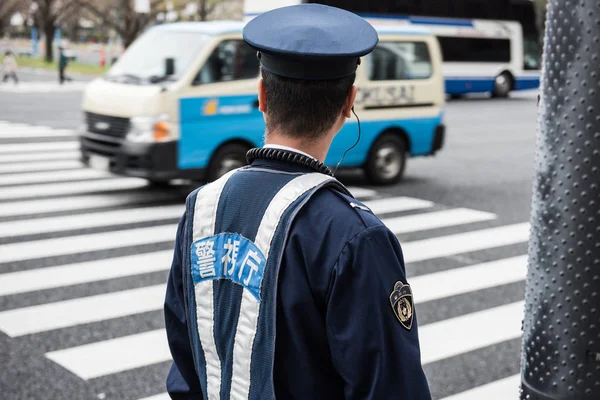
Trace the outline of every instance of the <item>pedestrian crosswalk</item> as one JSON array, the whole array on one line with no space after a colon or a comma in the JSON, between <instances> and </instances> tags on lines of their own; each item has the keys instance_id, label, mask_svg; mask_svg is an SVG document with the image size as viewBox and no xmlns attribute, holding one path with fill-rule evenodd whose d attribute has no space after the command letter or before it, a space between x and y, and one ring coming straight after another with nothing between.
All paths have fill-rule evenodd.
<instances>
[{"instance_id":1,"label":"pedestrian crosswalk","mask_svg":"<svg viewBox=\"0 0 600 400\"><path fill-rule=\"evenodd\" d=\"M63 84L59 84L58 81L22 81L17 84L10 83L0 84L0 92L11 93L49 93L72 92L79 92L84 90L88 83L89 82L75 81L67 82Z\"/></svg>"},{"instance_id":2,"label":"pedestrian crosswalk","mask_svg":"<svg viewBox=\"0 0 600 400\"><path fill-rule=\"evenodd\" d=\"M65 131L0 122L0 343L24 343L41 337L49 340L37 356L86 384L94 386L108 385L123 398L135 400L165 400L164 381L171 357L163 324L162 310L177 223L182 213L185 196L192 188L150 189L142 179L116 177L82 167L78 160L76 138ZM450 207L404 193L400 196L388 194L389 190L349 187L350 191L375 213L400 238L419 317L422 310L424 318L419 324L422 360L435 398L449 400L502 400L517 397L519 377L513 367L504 368L500 375L487 371L485 366L507 359L518 360L519 354L504 354L496 360L483 355L488 348L502 349L520 337L524 303L522 297L504 296L503 288L522 284L526 275L527 258L523 249L530 233L528 222L505 223L499 215L463 207ZM440 365L450 360L458 362L466 357L480 357L473 371L481 376L476 385L462 384L460 390L445 387ZM134 389L122 387L121 374L144 377L144 384ZM467 302L484 292L491 297L476 306L453 307L457 299ZM164 374L158 379L147 379L143 371L164 366ZM22 133L23 143L2 144L1 138L14 138ZM459 381L467 376L458 367L452 376ZM155 322L149 324L139 322L142 315ZM62 141L44 142L48 138L62 137Z\"/></svg>"}]
</instances>

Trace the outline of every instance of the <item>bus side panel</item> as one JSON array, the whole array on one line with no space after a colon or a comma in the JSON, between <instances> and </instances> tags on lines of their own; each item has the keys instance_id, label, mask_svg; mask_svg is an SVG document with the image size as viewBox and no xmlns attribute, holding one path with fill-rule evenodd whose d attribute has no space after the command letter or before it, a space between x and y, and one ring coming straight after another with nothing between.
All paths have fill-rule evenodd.
<instances>
[{"instance_id":1,"label":"bus side panel","mask_svg":"<svg viewBox=\"0 0 600 400\"><path fill-rule=\"evenodd\" d=\"M183 98L179 101L180 125L180 137L178 151L178 165L179 169L206 168L214 151L222 144L231 140L244 140L258 147L262 144L265 125L262 114L257 107L257 94L248 95L212 97Z\"/></svg>"},{"instance_id":2,"label":"bus side panel","mask_svg":"<svg viewBox=\"0 0 600 400\"><path fill-rule=\"evenodd\" d=\"M374 142L384 131L394 128L399 128L407 134L410 145L410 156L429 155L432 151L436 126L442 124L442 112L438 115L433 117L419 117L389 120L361 120L360 126L361 130L361 137L359 143L347 153L341 166L350 167L363 165L366 161L370 149ZM358 136L358 127L356 121L348 121L334 139L326 160L326 165L335 166L341 159L343 153L355 143Z\"/></svg>"}]
</instances>

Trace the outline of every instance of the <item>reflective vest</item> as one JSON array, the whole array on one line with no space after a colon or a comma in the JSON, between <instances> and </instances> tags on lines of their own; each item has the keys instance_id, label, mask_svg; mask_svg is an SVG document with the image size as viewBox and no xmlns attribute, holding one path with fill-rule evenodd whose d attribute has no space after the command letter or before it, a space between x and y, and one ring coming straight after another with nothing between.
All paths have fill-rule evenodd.
<instances>
[{"instance_id":1,"label":"reflective vest","mask_svg":"<svg viewBox=\"0 0 600 400\"><path fill-rule=\"evenodd\" d=\"M277 279L286 241L293 219L315 192L327 186L349 195L348 191L334 178L320 173L293 173L253 167L246 167L231 172L191 193L186 202L187 224L185 228L184 281L188 324L195 364L205 399L248 399L265 400L274 398L273 371L276 329Z\"/></svg>"}]
</instances>

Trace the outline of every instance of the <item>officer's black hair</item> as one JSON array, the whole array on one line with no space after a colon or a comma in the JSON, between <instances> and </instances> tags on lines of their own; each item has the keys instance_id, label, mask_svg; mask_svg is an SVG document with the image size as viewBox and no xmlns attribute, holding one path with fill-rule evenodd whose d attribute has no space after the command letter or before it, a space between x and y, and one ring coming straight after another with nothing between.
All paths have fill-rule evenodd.
<instances>
[{"instance_id":1,"label":"officer's black hair","mask_svg":"<svg viewBox=\"0 0 600 400\"><path fill-rule=\"evenodd\" d=\"M277 131L292 138L314 141L331 129L342 110L349 93L355 80L355 74L340 79L324 80L301 80L279 76L261 68L261 74L265 86L267 102L267 135L272 131Z\"/></svg>"}]
</instances>

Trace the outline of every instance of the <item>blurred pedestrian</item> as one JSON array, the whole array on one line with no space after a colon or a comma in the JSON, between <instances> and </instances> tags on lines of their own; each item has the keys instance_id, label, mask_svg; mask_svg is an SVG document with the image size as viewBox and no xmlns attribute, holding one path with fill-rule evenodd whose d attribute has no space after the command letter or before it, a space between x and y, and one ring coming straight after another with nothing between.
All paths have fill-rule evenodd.
<instances>
[{"instance_id":1,"label":"blurred pedestrian","mask_svg":"<svg viewBox=\"0 0 600 400\"><path fill-rule=\"evenodd\" d=\"M63 84L65 80L69 81L73 80L71 78L66 76L65 73L66 68L69 62L68 58L63 47L61 47L63 46L59 47L59 61L58 65L59 69L59 84Z\"/></svg>"},{"instance_id":2,"label":"blurred pedestrian","mask_svg":"<svg viewBox=\"0 0 600 400\"><path fill-rule=\"evenodd\" d=\"M7 50L4 57L2 65L3 65L3 77L2 81L5 82L11 77L16 85L19 81L16 73L18 67L16 59L10 50Z\"/></svg>"}]
</instances>

